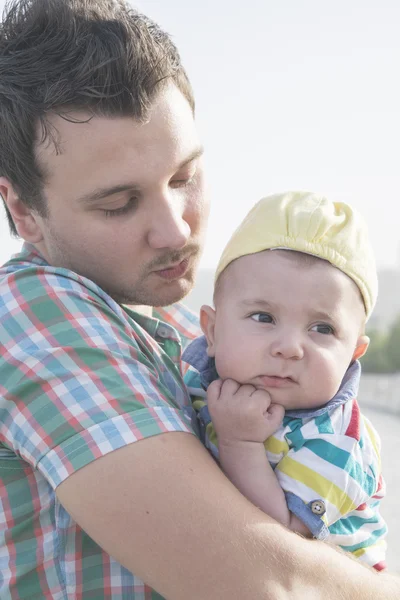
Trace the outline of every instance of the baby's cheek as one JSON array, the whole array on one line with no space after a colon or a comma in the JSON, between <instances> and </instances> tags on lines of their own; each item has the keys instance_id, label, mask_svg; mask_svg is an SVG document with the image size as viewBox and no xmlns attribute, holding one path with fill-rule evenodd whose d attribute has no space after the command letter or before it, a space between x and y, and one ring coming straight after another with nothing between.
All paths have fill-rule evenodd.
<instances>
[{"instance_id":1,"label":"baby's cheek","mask_svg":"<svg viewBox=\"0 0 400 600\"><path fill-rule=\"evenodd\" d=\"M319 395L328 401L334 397L340 387L345 371L340 368L340 365L332 363L333 364L327 363L318 370L317 377L318 385L316 386L319 390Z\"/></svg>"},{"instance_id":2,"label":"baby's cheek","mask_svg":"<svg viewBox=\"0 0 400 600\"><path fill-rule=\"evenodd\" d=\"M216 369L220 378L224 380L229 379L240 380L241 376L240 369L240 364L244 360L239 358L235 352L229 351L228 350L222 354L216 353L215 360Z\"/></svg>"},{"instance_id":3,"label":"baby's cheek","mask_svg":"<svg viewBox=\"0 0 400 600\"><path fill-rule=\"evenodd\" d=\"M215 364L217 372L220 378L223 379L232 378L229 371L228 365L225 359L223 358L218 358L218 355L216 355L215 360Z\"/></svg>"}]
</instances>

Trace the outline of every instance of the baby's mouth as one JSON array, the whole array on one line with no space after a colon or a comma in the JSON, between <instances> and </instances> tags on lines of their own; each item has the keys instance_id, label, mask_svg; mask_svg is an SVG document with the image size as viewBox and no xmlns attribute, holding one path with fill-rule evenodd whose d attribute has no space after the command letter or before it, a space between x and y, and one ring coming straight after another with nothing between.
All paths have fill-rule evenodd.
<instances>
[{"instance_id":1,"label":"baby's mouth","mask_svg":"<svg viewBox=\"0 0 400 600\"><path fill-rule=\"evenodd\" d=\"M290 376L266 375L260 376L260 380L265 387L272 387L277 388L286 387L292 385L297 382Z\"/></svg>"}]
</instances>

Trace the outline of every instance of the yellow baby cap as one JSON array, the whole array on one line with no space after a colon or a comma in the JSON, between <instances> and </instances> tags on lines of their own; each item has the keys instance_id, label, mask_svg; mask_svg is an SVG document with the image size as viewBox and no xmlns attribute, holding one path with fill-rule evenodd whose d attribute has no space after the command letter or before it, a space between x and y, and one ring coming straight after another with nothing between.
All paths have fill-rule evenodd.
<instances>
[{"instance_id":1,"label":"yellow baby cap","mask_svg":"<svg viewBox=\"0 0 400 600\"><path fill-rule=\"evenodd\" d=\"M313 255L326 260L352 278L359 288L364 300L367 320L376 302L378 287L377 275L374 255L369 239L367 226L362 216L347 204L340 202L333 202L322 196L310 192L293 191L269 196L262 199L254 206L234 233L224 250L216 270L215 281L226 267L237 258L269 249L289 249Z\"/></svg>"}]
</instances>

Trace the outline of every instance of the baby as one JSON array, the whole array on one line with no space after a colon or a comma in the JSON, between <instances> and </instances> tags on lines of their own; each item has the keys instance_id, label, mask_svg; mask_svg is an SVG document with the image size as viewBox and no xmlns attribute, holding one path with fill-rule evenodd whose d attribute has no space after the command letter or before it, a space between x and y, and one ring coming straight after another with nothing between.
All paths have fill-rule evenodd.
<instances>
[{"instance_id":1,"label":"baby","mask_svg":"<svg viewBox=\"0 0 400 600\"><path fill-rule=\"evenodd\" d=\"M188 388L197 396L194 402L203 440L233 484L255 505L288 528L307 536L329 540L378 570L384 569L386 526L379 512L380 501L385 492L381 472L379 437L368 420L360 414L357 398L360 375L359 358L366 352L369 340L365 333L365 324L371 313L377 296L377 275L366 227L360 216L346 204L334 203L314 194L295 192L265 198L254 207L233 235L220 260L215 276L214 307L202 306L200 319L204 337L194 340L182 357L191 366L187 375ZM201 395L195 381L200 375L205 392Z\"/></svg>"}]
</instances>

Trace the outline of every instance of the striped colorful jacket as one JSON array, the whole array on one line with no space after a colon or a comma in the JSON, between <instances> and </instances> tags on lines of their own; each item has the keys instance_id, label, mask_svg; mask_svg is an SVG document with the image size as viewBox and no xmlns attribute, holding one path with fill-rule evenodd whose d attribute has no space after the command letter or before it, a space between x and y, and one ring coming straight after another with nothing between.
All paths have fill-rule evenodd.
<instances>
[{"instance_id":1,"label":"striped colorful jacket","mask_svg":"<svg viewBox=\"0 0 400 600\"><path fill-rule=\"evenodd\" d=\"M286 411L282 425L265 443L266 454L285 494L289 510L303 521L315 538L322 539L338 545L362 561L378 570L385 568L386 537L387 527L380 513L380 504L385 492L385 485L381 474L380 439L369 420L361 414L357 399L361 369L357 360L349 368L335 397L322 407L310 410L306 409ZM218 461L218 441L208 410L204 388L218 376L212 361L205 354L204 338L198 338L183 353L183 359L191 365L185 376L197 413L201 439Z\"/></svg>"}]
</instances>

